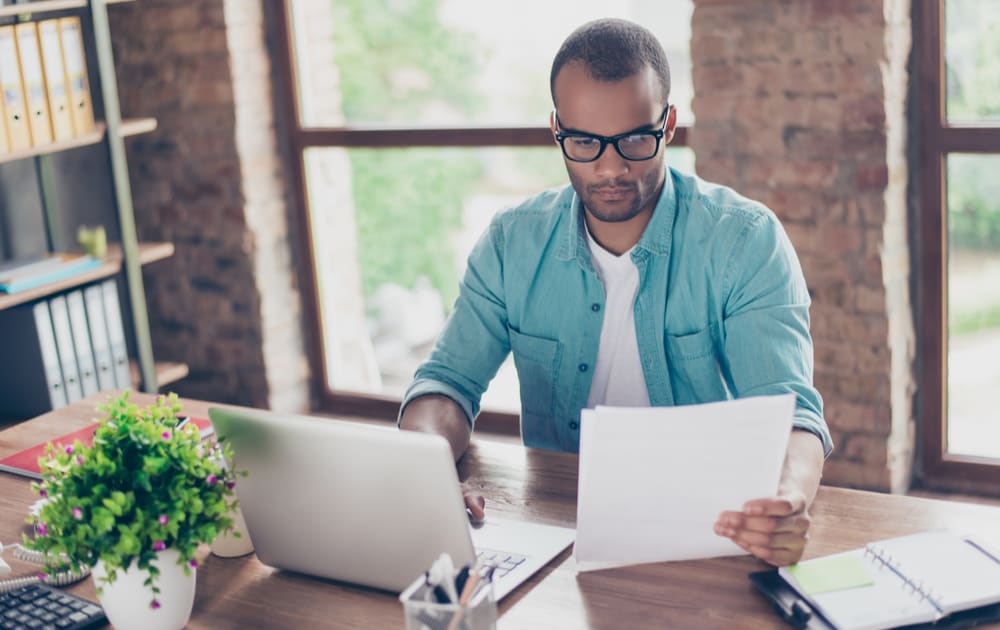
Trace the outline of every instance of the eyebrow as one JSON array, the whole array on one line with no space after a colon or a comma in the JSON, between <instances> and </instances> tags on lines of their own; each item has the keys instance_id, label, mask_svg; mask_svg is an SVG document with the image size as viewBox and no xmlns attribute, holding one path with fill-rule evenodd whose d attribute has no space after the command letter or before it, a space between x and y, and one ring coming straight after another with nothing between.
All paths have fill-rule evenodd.
<instances>
[{"instance_id":1,"label":"eyebrow","mask_svg":"<svg viewBox=\"0 0 1000 630\"><path fill-rule=\"evenodd\" d=\"M604 138L608 138L628 135L632 133L655 130L657 121L640 126L619 134L615 134L611 136L605 136L569 127L564 127L556 111L556 118L563 133L579 134L589 136Z\"/></svg>"}]
</instances>

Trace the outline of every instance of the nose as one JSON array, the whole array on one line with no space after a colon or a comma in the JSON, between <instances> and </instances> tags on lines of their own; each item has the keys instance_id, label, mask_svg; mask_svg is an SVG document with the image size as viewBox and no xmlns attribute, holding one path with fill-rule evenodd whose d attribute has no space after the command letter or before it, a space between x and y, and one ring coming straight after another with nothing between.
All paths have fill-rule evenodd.
<instances>
[{"instance_id":1,"label":"nose","mask_svg":"<svg viewBox=\"0 0 1000 630\"><path fill-rule=\"evenodd\" d=\"M602 178L613 178L627 174L630 168L629 161L622 157L612 144L608 144L601 156L594 162L595 174Z\"/></svg>"}]
</instances>

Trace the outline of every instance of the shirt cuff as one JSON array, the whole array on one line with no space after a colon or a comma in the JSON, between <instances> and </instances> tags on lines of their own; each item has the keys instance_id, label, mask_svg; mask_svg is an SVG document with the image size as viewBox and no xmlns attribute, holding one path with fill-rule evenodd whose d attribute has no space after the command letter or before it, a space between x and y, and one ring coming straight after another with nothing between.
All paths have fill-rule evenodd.
<instances>
[{"instance_id":1,"label":"shirt cuff","mask_svg":"<svg viewBox=\"0 0 1000 630\"><path fill-rule=\"evenodd\" d=\"M831 454L834 448L832 439L823 421L814 419L812 416L804 417L797 414L793 421L793 429L798 429L807 431L817 436L822 444L825 458Z\"/></svg>"},{"instance_id":2,"label":"shirt cuff","mask_svg":"<svg viewBox=\"0 0 1000 630\"><path fill-rule=\"evenodd\" d=\"M442 395L447 397L457 404L465 414L471 431L474 424L474 417L471 403L455 388L443 382L425 378L421 378L412 382L404 396L397 419L397 427L399 426L403 413L410 402L420 397L430 395Z\"/></svg>"}]
</instances>

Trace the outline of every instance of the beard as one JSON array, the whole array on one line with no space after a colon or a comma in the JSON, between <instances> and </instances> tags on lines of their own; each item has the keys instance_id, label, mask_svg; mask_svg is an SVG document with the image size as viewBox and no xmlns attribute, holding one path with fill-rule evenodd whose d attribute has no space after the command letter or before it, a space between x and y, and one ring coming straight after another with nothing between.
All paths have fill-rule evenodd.
<instances>
[{"instance_id":1,"label":"beard","mask_svg":"<svg viewBox=\"0 0 1000 630\"><path fill-rule=\"evenodd\" d=\"M620 179L609 179L597 182L588 182L570 171L569 176L572 185L581 199L583 205L587 212L596 219L603 222L616 223L629 221L645 211L651 211L662 184L663 169L652 169L639 180L631 181Z\"/></svg>"}]
</instances>

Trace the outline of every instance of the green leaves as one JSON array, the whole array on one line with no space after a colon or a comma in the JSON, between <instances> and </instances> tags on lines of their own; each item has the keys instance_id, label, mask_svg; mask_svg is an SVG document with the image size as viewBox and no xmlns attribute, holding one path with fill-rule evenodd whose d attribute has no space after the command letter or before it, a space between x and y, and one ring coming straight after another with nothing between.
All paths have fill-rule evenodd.
<instances>
[{"instance_id":1,"label":"green leaves","mask_svg":"<svg viewBox=\"0 0 1000 630\"><path fill-rule=\"evenodd\" d=\"M199 545L213 541L218 532L232 529L230 514L236 503L233 487L236 475L222 464L231 455L227 447L202 443L196 426L191 422L178 431L176 415L181 410L176 395L160 396L154 404L142 408L128 401L128 392L98 408L102 419L95 432L92 447L77 442L71 446L50 444L42 461L43 483L31 485L38 494L49 499L38 515L27 520L35 526L35 539L24 538L26 547L47 553L53 560L49 572L67 564L91 566L102 559L112 581L116 570L127 568L135 559L143 569L156 557L155 548L177 549L187 572ZM155 595L158 571L152 574L149 586Z\"/></svg>"}]
</instances>

